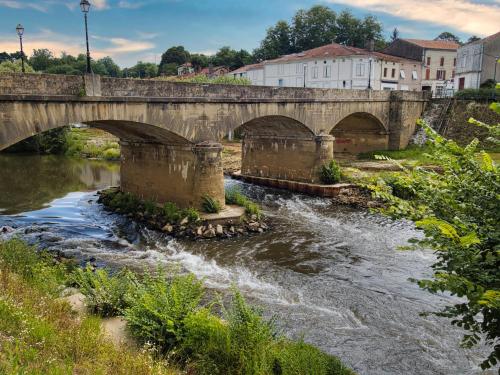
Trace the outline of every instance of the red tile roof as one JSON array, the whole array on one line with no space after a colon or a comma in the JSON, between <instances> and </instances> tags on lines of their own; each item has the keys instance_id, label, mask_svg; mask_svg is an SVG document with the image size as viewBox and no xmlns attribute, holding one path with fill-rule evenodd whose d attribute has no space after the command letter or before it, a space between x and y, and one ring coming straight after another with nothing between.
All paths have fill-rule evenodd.
<instances>
[{"instance_id":1,"label":"red tile roof","mask_svg":"<svg viewBox=\"0 0 500 375\"><path fill-rule=\"evenodd\" d=\"M414 44L423 48L429 49L450 50L456 50L461 46L457 43L452 41L442 40L431 40L409 39L401 39L404 41Z\"/></svg>"},{"instance_id":2,"label":"red tile roof","mask_svg":"<svg viewBox=\"0 0 500 375\"><path fill-rule=\"evenodd\" d=\"M264 65L264 63L259 63L257 64L253 64L244 66L239 68L235 70L230 72L232 74L236 74L246 72L251 70L262 69Z\"/></svg>"}]
</instances>

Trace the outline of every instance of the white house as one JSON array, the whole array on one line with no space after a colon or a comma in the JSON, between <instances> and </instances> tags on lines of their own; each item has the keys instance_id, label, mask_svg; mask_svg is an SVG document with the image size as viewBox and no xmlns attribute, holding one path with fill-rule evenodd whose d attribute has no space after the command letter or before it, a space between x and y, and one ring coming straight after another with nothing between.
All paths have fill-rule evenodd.
<instances>
[{"instance_id":1,"label":"white house","mask_svg":"<svg viewBox=\"0 0 500 375\"><path fill-rule=\"evenodd\" d=\"M265 65L262 63L244 66L227 74L230 76L236 78L245 78L251 81L252 85L260 86L264 86L264 66Z\"/></svg>"},{"instance_id":2,"label":"white house","mask_svg":"<svg viewBox=\"0 0 500 375\"><path fill-rule=\"evenodd\" d=\"M457 61L456 72L454 82L454 86L455 90L470 89L478 89L486 81L491 79L497 82L500 80L500 67L497 62L500 57L500 32L475 42L469 43L459 48L457 54Z\"/></svg>"},{"instance_id":3,"label":"white house","mask_svg":"<svg viewBox=\"0 0 500 375\"><path fill-rule=\"evenodd\" d=\"M244 67L230 73L233 77L245 77L250 79L253 84L261 84L267 86L349 89L400 90L415 90L420 89L421 76L420 78L421 65L420 61L415 61L358 48L333 43L299 53L287 55L258 64Z\"/></svg>"}]
</instances>

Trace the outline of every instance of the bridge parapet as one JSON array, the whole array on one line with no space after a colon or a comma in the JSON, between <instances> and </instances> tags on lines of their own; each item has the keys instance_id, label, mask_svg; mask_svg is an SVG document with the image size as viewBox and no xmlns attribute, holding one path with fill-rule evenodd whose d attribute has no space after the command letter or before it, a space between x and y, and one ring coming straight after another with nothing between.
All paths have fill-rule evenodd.
<instances>
[{"instance_id":1,"label":"bridge parapet","mask_svg":"<svg viewBox=\"0 0 500 375\"><path fill-rule=\"evenodd\" d=\"M40 74L0 73L0 95L60 96L86 96L122 97L167 98L191 98L249 100L267 100L319 102L324 101L340 102L345 101L391 101L391 92L385 91L300 88L226 85L214 84L199 84L171 82L159 79L129 79L94 76L88 77L64 75ZM403 101L418 101L427 100L426 96L420 92L401 92Z\"/></svg>"}]
</instances>

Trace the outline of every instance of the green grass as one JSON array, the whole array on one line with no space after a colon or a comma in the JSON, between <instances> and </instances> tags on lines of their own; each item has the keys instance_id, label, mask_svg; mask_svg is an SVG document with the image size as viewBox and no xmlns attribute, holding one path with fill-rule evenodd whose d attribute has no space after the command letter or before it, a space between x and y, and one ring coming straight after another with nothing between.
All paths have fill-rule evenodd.
<instances>
[{"instance_id":1,"label":"green grass","mask_svg":"<svg viewBox=\"0 0 500 375\"><path fill-rule=\"evenodd\" d=\"M77 317L67 302L57 298L64 282L69 273L68 269L47 256L41 256L31 247L18 240L0 243L0 374L124 374L173 374L180 373L165 366L162 361L155 360L151 352L146 350L136 351L123 347L116 347L102 334L100 317L92 316Z\"/></svg>"},{"instance_id":2,"label":"green grass","mask_svg":"<svg viewBox=\"0 0 500 375\"><path fill-rule=\"evenodd\" d=\"M337 359L302 341L294 342L280 335L275 328L274 320L265 319L261 310L249 305L238 291L234 289L229 302L208 294L202 282L191 275L166 274L163 270L141 276L124 273L110 274L103 270L96 272L90 268L71 270L46 256L40 255L34 249L17 240L0 243L0 374L174 374L176 370L166 366L165 362L174 363L186 373L204 375L230 374L267 375L347 375L354 374ZM101 315L123 314L134 337L141 343L148 343L150 350L138 350L114 346L102 335L100 318L93 316L76 317L68 304L57 297L62 285L76 280L92 309ZM38 277L38 271L45 268L55 269ZM26 254L26 261L22 262L22 254Z\"/></svg>"},{"instance_id":3,"label":"green grass","mask_svg":"<svg viewBox=\"0 0 500 375\"><path fill-rule=\"evenodd\" d=\"M423 147L411 145L404 150L400 150L388 151L389 150L373 151L359 154L358 158L363 160L376 160L376 155L386 156L391 158L395 160L403 160L410 163L414 164L423 165L436 163L434 159L427 155L431 149L429 146L423 146Z\"/></svg>"},{"instance_id":4,"label":"green grass","mask_svg":"<svg viewBox=\"0 0 500 375\"><path fill-rule=\"evenodd\" d=\"M259 220L262 215L262 211L259 205L251 200L247 197L236 187L233 187L226 189L225 196L226 203L240 206L245 208L245 213L248 215L255 215Z\"/></svg>"},{"instance_id":5,"label":"green grass","mask_svg":"<svg viewBox=\"0 0 500 375\"><path fill-rule=\"evenodd\" d=\"M118 160L120 157L120 145L115 141L110 141L103 132L97 129L87 128L72 128L66 137L67 148L66 155L71 156L109 160ZM95 139L100 139L103 141L96 144Z\"/></svg>"}]
</instances>

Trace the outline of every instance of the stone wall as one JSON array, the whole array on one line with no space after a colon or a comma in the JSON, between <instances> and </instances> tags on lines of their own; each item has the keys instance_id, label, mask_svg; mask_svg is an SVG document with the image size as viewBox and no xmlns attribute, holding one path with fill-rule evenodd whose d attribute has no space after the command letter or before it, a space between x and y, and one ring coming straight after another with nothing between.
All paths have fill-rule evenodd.
<instances>
[{"instance_id":1,"label":"stone wall","mask_svg":"<svg viewBox=\"0 0 500 375\"><path fill-rule=\"evenodd\" d=\"M242 150L242 167L241 171L242 175L246 175L277 179L291 180L295 181L315 183L319 182L319 173L321 166L325 164L333 158L333 137L326 135L322 135L315 137L272 137L246 136L243 141Z\"/></svg>"},{"instance_id":2,"label":"stone wall","mask_svg":"<svg viewBox=\"0 0 500 375\"><path fill-rule=\"evenodd\" d=\"M486 140L489 136L487 129L476 126L467 122L471 117L487 124L500 124L500 115L489 108L490 102L481 102L466 100L457 100L452 103L446 122L443 127L443 135L448 138L452 139L462 145L468 144L475 138L479 139L484 147L494 147L491 143Z\"/></svg>"},{"instance_id":3,"label":"stone wall","mask_svg":"<svg viewBox=\"0 0 500 375\"><path fill-rule=\"evenodd\" d=\"M57 95L62 95L77 96L83 94L84 84L83 77L81 76L42 74L38 74L34 73L30 74L14 73L0 73L0 95L44 95L48 96Z\"/></svg>"}]
</instances>

